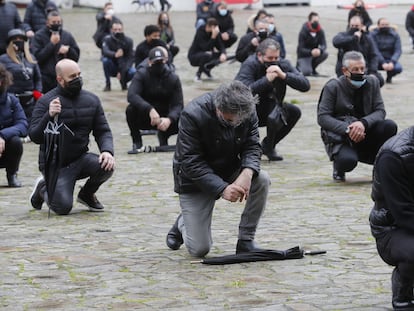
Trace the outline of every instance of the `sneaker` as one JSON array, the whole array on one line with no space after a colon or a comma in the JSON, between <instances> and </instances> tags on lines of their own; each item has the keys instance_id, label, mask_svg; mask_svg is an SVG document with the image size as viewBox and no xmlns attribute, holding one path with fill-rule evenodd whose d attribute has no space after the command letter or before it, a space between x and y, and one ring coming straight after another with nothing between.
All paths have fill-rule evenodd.
<instances>
[{"instance_id":1,"label":"sneaker","mask_svg":"<svg viewBox=\"0 0 414 311\"><path fill-rule=\"evenodd\" d=\"M194 82L202 82L201 77L201 73L197 73L195 77L194 78Z\"/></svg>"},{"instance_id":2,"label":"sneaker","mask_svg":"<svg viewBox=\"0 0 414 311\"><path fill-rule=\"evenodd\" d=\"M85 193L83 192L83 188L81 188L76 201L88 207L89 211L94 212L103 212L104 208L104 206L100 203L95 194L91 194Z\"/></svg>"},{"instance_id":3,"label":"sneaker","mask_svg":"<svg viewBox=\"0 0 414 311\"><path fill-rule=\"evenodd\" d=\"M392 82L392 76L388 75L387 74L386 83L391 84Z\"/></svg>"},{"instance_id":4,"label":"sneaker","mask_svg":"<svg viewBox=\"0 0 414 311\"><path fill-rule=\"evenodd\" d=\"M41 210L44 200L41 193L42 189L45 185L45 182L43 176L41 176L36 179L36 180L34 188L30 196L30 200L31 204L34 209Z\"/></svg>"}]
</instances>

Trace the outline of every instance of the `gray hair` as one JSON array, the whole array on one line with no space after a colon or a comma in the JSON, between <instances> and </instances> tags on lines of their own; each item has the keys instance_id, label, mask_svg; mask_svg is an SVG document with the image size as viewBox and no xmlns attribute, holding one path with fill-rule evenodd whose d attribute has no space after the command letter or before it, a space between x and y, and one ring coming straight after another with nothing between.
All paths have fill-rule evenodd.
<instances>
[{"instance_id":1,"label":"gray hair","mask_svg":"<svg viewBox=\"0 0 414 311\"><path fill-rule=\"evenodd\" d=\"M365 60L364 57L362 53L358 51L349 51L345 53L342 59L342 66L348 68L350 64L350 61L359 61L363 60L365 64Z\"/></svg>"},{"instance_id":2,"label":"gray hair","mask_svg":"<svg viewBox=\"0 0 414 311\"><path fill-rule=\"evenodd\" d=\"M213 96L214 104L218 110L222 112L227 113L238 115L241 120L245 120L255 111L255 107L258 103L258 96L253 96L253 95L249 87L239 81L235 80L228 83L223 83L214 91Z\"/></svg>"},{"instance_id":3,"label":"gray hair","mask_svg":"<svg viewBox=\"0 0 414 311\"><path fill-rule=\"evenodd\" d=\"M264 40L257 46L256 52L262 54L260 55L264 55L268 49L273 50L280 50L280 44L276 40L269 38L268 38Z\"/></svg>"}]
</instances>

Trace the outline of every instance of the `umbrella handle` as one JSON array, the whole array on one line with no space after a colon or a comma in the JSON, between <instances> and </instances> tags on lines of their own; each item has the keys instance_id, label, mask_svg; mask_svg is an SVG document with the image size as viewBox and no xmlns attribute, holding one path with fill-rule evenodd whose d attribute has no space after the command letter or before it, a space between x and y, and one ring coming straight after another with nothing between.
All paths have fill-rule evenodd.
<instances>
[{"instance_id":1,"label":"umbrella handle","mask_svg":"<svg viewBox=\"0 0 414 311\"><path fill-rule=\"evenodd\" d=\"M314 251L304 251L304 255L314 255L325 254L328 252L325 250L316 250Z\"/></svg>"},{"instance_id":2,"label":"umbrella handle","mask_svg":"<svg viewBox=\"0 0 414 311\"><path fill-rule=\"evenodd\" d=\"M190 264L194 264L203 263L203 262L202 258L201 260L196 260L190 261Z\"/></svg>"}]
</instances>

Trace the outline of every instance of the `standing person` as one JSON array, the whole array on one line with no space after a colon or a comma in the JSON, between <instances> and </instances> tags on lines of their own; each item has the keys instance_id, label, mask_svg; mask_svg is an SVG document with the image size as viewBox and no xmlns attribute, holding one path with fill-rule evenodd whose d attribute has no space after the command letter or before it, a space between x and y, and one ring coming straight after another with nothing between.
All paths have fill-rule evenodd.
<instances>
[{"instance_id":1,"label":"standing person","mask_svg":"<svg viewBox=\"0 0 414 311\"><path fill-rule=\"evenodd\" d=\"M8 44L7 53L0 56L0 61L12 75L13 79L13 84L9 86L8 91L16 95L19 99L21 105L29 122L31 117L32 111L37 100L40 98L42 90L42 83L40 69L29 50L28 38L23 30L19 29L14 29L9 31L8 36Z\"/></svg>"},{"instance_id":2,"label":"standing person","mask_svg":"<svg viewBox=\"0 0 414 311\"><path fill-rule=\"evenodd\" d=\"M414 212L414 171L414 126L404 130L384 143L379 151L374 164L372 190L371 196L374 202L369 218L372 235L376 238L377 251L384 262L395 267L391 275L392 291L392 302L393 310L414 310L413 284L414 280Z\"/></svg>"},{"instance_id":3,"label":"standing person","mask_svg":"<svg viewBox=\"0 0 414 311\"><path fill-rule=\"evenodd\" d=\"M161 12L158 17L158 26L160 30L160 39L164 42L166 43L168 49L171 53L173 59L179 52L179 48L175 43L175 37L173 28L171 24L171 20L167 12Z\"/></svg>"},{"instance_id":4,"label":"standing person","mask_svg":"<svg viewBox=\"0 0 414 311\"><path fill-rule=\"evenodd\" d=\"M212 80L211 71L214 67L227 60L226 51L223 43L220 38L220 32L216 18L209 18L205 26L198 28L190 48L187 56L192 66L199 66L198 70L194 79L195 82L201 82L201 73L205 73L208 78Z\"/></svg>"},{"instance_id":5,"label":"standing person","mask_svg":"<svg viewBox=\"0 0 414 311\"><path fill-rule=\"evenodd\" d=\"M33 208L40 210L44 201L58 215L68 215L73 208L73 194L76 181L80 179L88 178L78 194L77 201L87 206L90 211L97 212L103 211L104 207L98 200L95 194L101 185L112 176L115 162L114 157L113 138L100 101L98 97L90 92L82 89L82 79L79 65L71 59L63 59L56 64L56 74L58 86L43 96L35 107L29 129L29 134L33 142L40 144L39 159L39 168L44 176L45 160L44 130L49 121L57 117L58 121L65 124L65 131L71 132L66 135L61 147L63 156L61 168L59 168L54 195L49 199L43 177L38 178L33 192L30 199ZM89 137L92 132L101 154L88 153L88 147L90 142Z\"/></svg>"},{"instance_id":6,"label":"standing person","mask_svg":"<svg viewBox=\"0 0 414 311\"><path fill-rule=\"evenodd\" d=\"M26 34L28 38L32 38L37 31L44 27L47 21L48 12L49 13L52 11L58 11L58 8L54 1L48 0L32 0L26 8L24 17L23 21L25 30L26 30Z\"/></svg>"},{"instance_id":7,"label":"standing person","mask_svg":"<svg viewBox=\"0 0 414 311\"><path fill-rule=\"evenodd\" d=\"M361 52L353 51L345 52L342 63L343 75L336 79L332 79L328 81L321 92L317 112L318 123L321 128L321 135L329 158L333 163L333 181L345 182L345 173L353 170L359 162L372 164L379 149L386 140L396 134L397 126L393 120L385 120L386 114L378 80L374 76L365 74L366 70L364 57Z\"/></svg>"},{"instance_id":8,"label":"standing person","mask_svg":"<svg viewBox=\"0 0 414 311\"><path fill-rule=\"evenodd\" d=\"M277 154L275 147L293 128L301 116L301 110L295 105L284 102L287 86L305 93L310 89L310 82L297 69L293 67L289 61L280 57L280 47L279 43L272 39L267 39L259 44L256 54L250 56L247 60L243 62L235 79L242 82L251 89L252 93L259 95L259 103L256 108L259 120L259 126L267 126L267 134L261 144L263 153L271 161L280 161L284 158ZM273 112L279 107L282 111L284 122L280 124L280 120Z\"/></svg>"},{"instance_id":9,"label":"standing person","mask_svg":"<svg viewBox=\"0 0 414 311\"><path fill-rule=\"evenodd\" d=\"M257 251L259 249L254 240L257 226L266 204L270 180L268 174L260 168L260 148L257 116L254 111L257 98L253 96L248 87L237 81L222 84L216 91L201 96L195 99L184 108L180 120L176 151L174 155L173 165L174 181L174 191L178 193L181 209L181 213L167 235L166 242L168 247L173 250L177 250L184 243L189 253L195 257L203 257L210 251L212 244L211 224L213 211L216 200L220 198L230 202L246 202L239 225L238 241L236 247L236 253Z\"/></svg>"},{"instance_id":10,"label":"standing person","mask_svg":"<svg viewBox=\"0 0 414 311\"><path fill-rule=\"evenodd\" d=\"M325 33L320 24L318 12L311 12L308 16L308 21L304 23L299 33L297 51L297 69L302 72L306 77L311 75L318 76L316 69L320 64L326 60L328 56Z\"/></svg>"},{"instance_id":11,"label":"standing person","mask_svg":"<svg viewBox=\"0 0 414 311\"><path fill-rule=\"evenodd\" d=\"M196 29L200 28L201 26L205 26L209 18L213 17L215 8L215 4L213 0L203 0L197 4L196 9Z\"/></svg>"},{"instance_id":12,"label":"standing person","mask_svg":"<svg viewBox=\"0 0 414 311\"><path fill-rule=\"evenodd\" d=\"M362 53L365 59L366 68L368 74L372 74L376 76L380 82L380 86L383 86L384 80L382 76L378 71L378 57L375 44L369 33L363 30L362 18L358 14L350 19L350 27L348 31L338 33L333 39L333 44L338 50L338 56L336 66L336 73L338 77L343 75L342 64L343 54L348 51L358 51Z\"/></svg>"},{"instance_id":13,"label":"standing person","mask_svg":"<svg viewBox=\"0 0 414 311\"><path fill-rule=\"evenodd\" d=\"M414 49L414 5L413 5L410 10L411 11L407 12L405 23L405 27L410 37L413 51Z\"/></svg>"},{"instance_id":14,"label":"standing person","mask_svg":"<svg viewBox=\"0 0 414 311\"><path fill-rule=\"evenodd\" d=\"M6 0L0 0L0 55L6 53L7 45L8 44L7 39L7 35L10 30L17 28L24 28L19 14L16 5L10 2L6 2Z\"/></svg>"},{"instance_id":15,"label":"standing person","mask_svg":"<svg viewBox=\"0 0 414 311\"><path fill-rule=\"evenodd\" d=\"M385 18L380 18L377 23L377 28L371 32L371 36L379 52L378 57L378 70L382 70L386 71L386 83L392 83L392 78L396 75L402 72L402 67L398 60L402 53L401 42L400 37L394 29L390 27L389 21Z\"/></svg>"},{"instance_id":16,"label":"standing person","mask_svg":"<svg viewBox=\"0 0 414 311\"><path fill-rule=\"evenodd\" d=\"M232 11L228 9L225 2L220 2L216 7L213 17L217 20L220 31L220 37L223 43L225 48L229 48L236 42L238 38L234 31L234 21L232 15Z\"/></svg>"},{"instance_id":17,"label":"standing person","mask_svg":"<svg viewBox=\"0 0 414 311\"><path fill-rule=\"evenodd\" d=\"M12 84L12 76L6 69L3 64L0 63L0 122L1 126L0 131L0 168L5 168L9 188L10 187L21 187L22 185L18 179L17 174L23 151L23 147L21 137L27 136L28 123L26 117L18 99L12 94L7 92L8 87Z\"/></svg>"},{"instance_id":18,"label":"standing person","mask_svg":"<svg viewBox=\"0 0 414 311\"><path fill-rule=\"evenodd\" d=\"M365 4L363 0L358 0L354 2L353 7L349 12L348 15L348 28L352 27L351 26L351 19L355 16L360 16L362 21L362 30L366 32L368 32L370 27L373 23L365 7Z\"/></svg>"},{"instance_id":19,"label":"standing person","mask_svg":"<svg viewBox=\"0 0 414 311\"><path fill-rule=\"evenodd\" d=\"M181 83L179 77L167 66L168 58L168 53L166 49L162 47L155 47L150 51L147 63L139 66L129 88L127 97L129 104L126 110L126 117L133 143L131 149L127 154L136 154L142 146L142 138L139 130L157 129L157 135L160 146L167 146L169 137L177 133L179 116L183 107L183 95Z\"/></svg>"},{"instance_id":20,"label":"standing person","mask_svg":"<svg viewBox=\"0 0 414 311\"><path fill-rule=\"evenodd\" d=\"M32 51L38 62L42 76L43 92L45 93L57 86L55 67L58 61L67 58L76 62L79 60L80 50L72 34L62 28L62 19L58 11L51 11L48 15L47 24L34 35L32 42Z\"/></svg>"},{"instance_id":21,"label":"standing person","mask_svg":"<svg viewBox=\"0 0 414 311\"><path fill-rule=\"evenodd\" d=\"M171 9L172 5L173 4L170 4L168 0L159 0L161 8L161 12L168 11ZM166 6L166 11L165 9Z\"/></svg>"},{"instance_id":22,"label":"standing person","mask_svg":"<svg viewBox=\"0 0 414 311\"><path fill-rule=\"evenodd\" d=\"M133 65L134 61L133 40L124 34L123 24L120 22L113 22L111 29L111 35L107 36L103 39L102 50L102 60L106 83L104 91L111 91L111 86L110 77L117 77L120 82L122 90L127 90L127 84L132 78L136 71Z\"/></svg>"},{"instance_id":23,"label":"standing person","mask_svg":"<svg viewBox=\"0 0 414 311\"><path fill-rule=\"evenodd\" d=\"M97 29L93 36L93 39L96 45L100 49L102 49L102 41L106 36L111 34L112 23L121 23L120 19L114 15L114 10L112 2L107 2L104 6L103 10L97 13L96 15Z\"/></svg>"}]
</instances>

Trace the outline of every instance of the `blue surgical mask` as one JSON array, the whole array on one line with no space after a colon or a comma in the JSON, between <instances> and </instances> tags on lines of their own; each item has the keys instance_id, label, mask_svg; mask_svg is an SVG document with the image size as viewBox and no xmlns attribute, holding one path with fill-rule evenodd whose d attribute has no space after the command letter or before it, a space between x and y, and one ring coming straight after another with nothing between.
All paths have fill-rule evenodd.
<instances>
[{"instance_id":1,"label":"blue surgical mask","mask_svg":"<svg viewBox=\"0 0 414 311\"><path fill-rule=\"evenodd\" d=\"M269 24L268 28L268 32L271 33L275 30L275 25L273 24Z\"/></svg>"},{"instance_id":2,"label":"blue surgical mask","mask_svg":"<svg viewBox=\"0 0 414 311\"><path fill-rule=\"evenodd\" d=\"M219 13L221 16L225 16L226 15L228 11L225 9L221 9L220 8Z\"/></svg>"}]
</instances>

